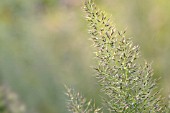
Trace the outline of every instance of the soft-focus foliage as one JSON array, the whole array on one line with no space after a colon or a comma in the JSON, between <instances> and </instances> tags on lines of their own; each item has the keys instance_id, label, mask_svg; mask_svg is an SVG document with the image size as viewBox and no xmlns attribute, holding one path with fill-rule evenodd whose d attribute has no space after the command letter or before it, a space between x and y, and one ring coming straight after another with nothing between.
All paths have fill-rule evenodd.
<instances>
[{"instance_id":1,"label":"soft-focus foliage","mask_svg":"<svg viewBox=\"0 0 170 113\"><path fill-rule=\"evenodd\" d=\"M7 86L1 86L0 89L0 113L26 113L26 110L25 105L24 105L20 102L18 97L16 93L12 92Z\"/></svg>"},{"instance_id":2,"label":"soft-focus foliage","mask_svg":"<svg viewBox=\"0 0 170 113\"><path fill-rule=\"evenodd\" d=\"M93 55L89 46L92 44L87 40L86 25L81 10L82 4L82 0L1 0L0 5L0 82L6 83L10 88L16 92L31 113L56 113L68 113L63 100L65 98L63 86L63 83L73 84L73 87L80 90L87 98L91 97L95 98L96 105L100 100L96 94L98 91L95 80L90 78L93 72L89 67L89 66L93 65ZM163 93L166 97L169 93L169 83L170 64L169 60L170 56L170 41L169 37L170 25L170 6L170 0L141 0L143 1L135 0L95 0L102 9L107 9L105 10L114 16L110 17L113 18L115 23L119 23L118 28L120 28L128 26L128 34L133 37L133 40L139 44L144 58L151 62L153 61L154 77L162 77L159 86L163 87Z\"/></svg>"}]
</instances>

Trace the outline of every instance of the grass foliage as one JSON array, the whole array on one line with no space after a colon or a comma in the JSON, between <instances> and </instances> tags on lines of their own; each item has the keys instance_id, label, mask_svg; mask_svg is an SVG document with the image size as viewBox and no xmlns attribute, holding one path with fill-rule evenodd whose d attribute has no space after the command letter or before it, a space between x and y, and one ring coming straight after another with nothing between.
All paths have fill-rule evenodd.
<instances>
[{"instance_id":1,"label":"grass foliage","mask_svg":"<svg viewBox=\"0 0 170 113\"><path fill-rule=\"evenodd\" d=\"M142 63L139 62L142 60L140 55L139 46L135 46L130 38L125 37L126 30L122 31L118 31L107 14L103 11L102 11L95 5L93 0L86 0L84 6L84 10L86 13L86 18L89 24L89 31L91 38L94 43L93 45L96 49L95 53L96 55L95 57L98 62L97 66L94 67L94 70L96 70L96 78L101 89L101 91L106 95L102 97L103 99L103 110L105 107L108 112L119 113L163 113L167 112L166 108L164 104L162 104L162 98L156 84L157 80L153 79L153 71L150 64L145 61ZM79 94L74 92L74 90L67 88L67 94L69 98L68 105L69 110L75 113L99 113L103 111L102 109L95 111L94 107L89 107L90 103L86 102L86 99Z\"/></svg>"}]
</instances>

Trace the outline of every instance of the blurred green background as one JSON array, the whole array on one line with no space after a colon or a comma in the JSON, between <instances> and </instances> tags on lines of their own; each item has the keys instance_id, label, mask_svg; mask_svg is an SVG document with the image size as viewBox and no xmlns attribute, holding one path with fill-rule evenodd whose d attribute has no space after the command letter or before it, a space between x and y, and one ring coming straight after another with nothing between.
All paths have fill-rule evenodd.
<instances>
[{"instance_id":1,"label":"blurred green background","mask_svg":"<svg viewBox=\"0 0 170 113\"><path fill-rule=\"evenodd\" d=\"M89 67L95 64L93 57L92 43L88 40L90 37L87 32L87 24L84 18L84 14L82 11L82 0L1 0L0 5L0 80L1 84L6 84L12 88L19 96L22 101L27 107L28 113L68 113L66 106L66 101L64 84L70 85L82 93L89 98L94 98L98 104L100 101L98 93L99 92L94 77L91 77L96 73ZM128 30L127 37L133 37L134 43L140 45L143 58L150 62L153 62L153 66L155 77L161 77L159 86L163 88L162 93L166 97L170 92L170 75L169 77L170 69L170 35L169 37L170 29L170 0L141 0L143 1L135 0L96 0L99 7L111 14L116 26L117 26L118 30L122 30L128 26Z\"/></svg>"}]
</instances>

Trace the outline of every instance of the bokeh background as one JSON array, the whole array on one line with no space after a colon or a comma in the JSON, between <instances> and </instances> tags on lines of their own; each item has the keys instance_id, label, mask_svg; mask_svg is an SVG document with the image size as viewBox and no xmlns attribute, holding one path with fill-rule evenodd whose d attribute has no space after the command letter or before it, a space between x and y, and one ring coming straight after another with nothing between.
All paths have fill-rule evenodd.
<instances>
[{"instance_id":1,"label":"bokeh background","mask_svg":"<svg viewBox=\"0 0 170 113\"><path fill-rule=\"evenodd\" d=\"M91 47L92 43L88 40L90 37L87 32L87 24L84 18L84 14L82 10L82 6L83 0L1 0L0 5L0 82L7 85L18 94L20 99L27 107L28 113L68 113L66 106L66 99L64 85L65 84L73 87L85 95L89 99L94 98L97 103L100 103L98 92L99 92L94 77L91 77L96 73L89 67L95 64L93 57L93 48ZM170 16L170 0L141 0L143 1L135 0L96 0L96 2L100 8L111 14L116 26L117 26L118 30L122 30L128 26L127 35L129 37L133 37L133 41L140 46L143 58L150 62L153 62L154 76L156 78L162 78L159 82L159 87L163 88L162 93L166 97L170 92Z\"/></svg>"}]
</instances>

